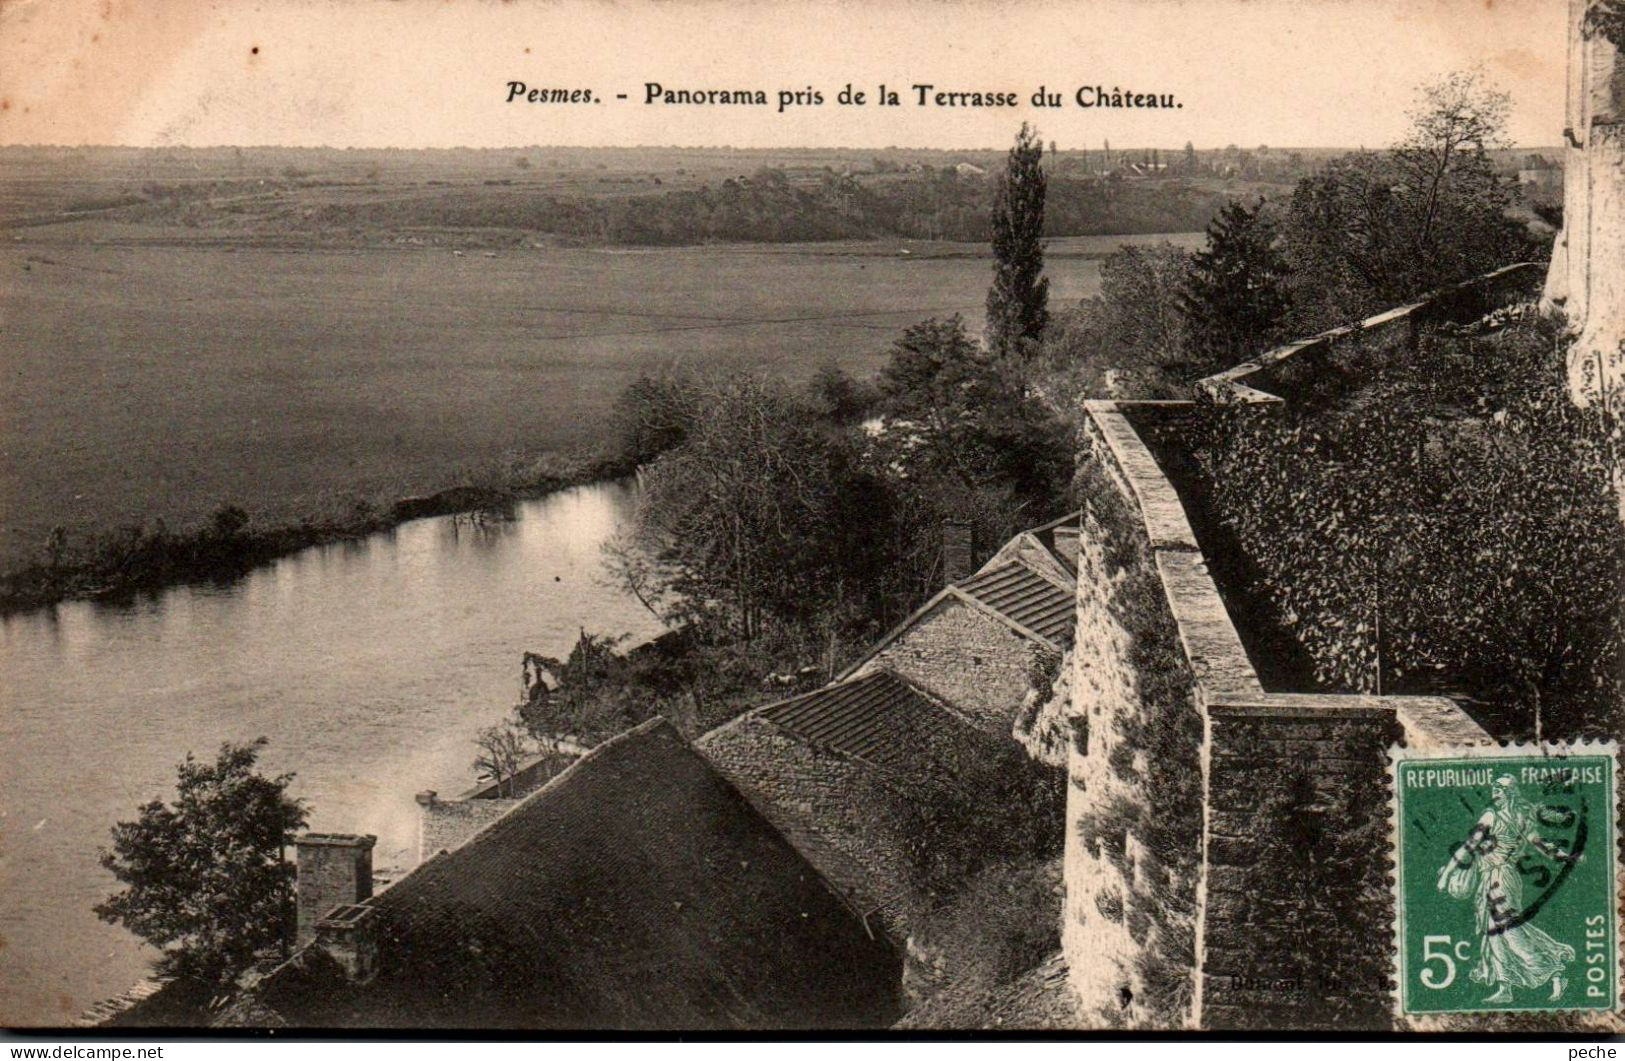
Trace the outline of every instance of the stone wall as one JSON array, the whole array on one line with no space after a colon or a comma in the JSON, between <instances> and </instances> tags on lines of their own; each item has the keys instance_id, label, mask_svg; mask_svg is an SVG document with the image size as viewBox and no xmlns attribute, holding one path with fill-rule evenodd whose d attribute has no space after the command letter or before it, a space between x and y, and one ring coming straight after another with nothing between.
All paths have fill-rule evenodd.
<instances>
[{"instance_id":1,"label":"stone wall","mask_svg":"<svg viewBox=\"0 0 1625 1061\"><path fill-rule=\"evenodd\" d=\"M956 597L949 596L896 640L887 645L855 673L864 674L878 668L889 669L966 713L993 735L1008 736L1029 688L1032 643L996 618Z\"/></svg>"},{"instance_id":2,"label":"stone wall","mask_svg":"<svg viewBox=\"0 0 1625 1061\"><path fill-rule=\"evenodd\" d=\"M1077 642L1073 653L1069 806L1063 946L1086 1017L1095 1026L1239 1028L1388 1027L1391 1020L1387 748L1396 741L1431 747L1488 742L1489 738L1458 706L1443 698L1345 696L1264 690L1210 573L1180 497L1120 406L1108 401L1089 406L1092 451L1078 482L1089 507L1081 540ZM1180 788L1182 773L1198 780L1194 792Z\"/></svg>"},{"instance_id":3,"label":"stone wall","mask_svg":"<svg viewBox=\"0 0 1625 1061\"><path fill-rule=\"evenodd\" d=\"M1192 677L1165 601L1137 501L1104 439L1097 434L1078 481L1086 506L1078 556L1077 629L1070 678L1067 823L1062 941L1072 988L1091 1027L1180 1028L1189 1023L1194 989L1194 926L1201 823L1198 752L1201 736Z\"/></svg>"},{"instance_id":4,"label":"stone wall","mask_svg":"<svg viewBox=\"0 0 1625 1061\"><path fill-rule=\"evenodd\" d=\"M1076 661L1074 650L1069 648L1061 655L1048 696L1043 696L1041 690L1032 688L1026 696L1012 734L1032 759L1048 766L1064 769L1067 765L1073 734L1068 720L1072 710L1072 684ZM1073 552L1074 563L1078 554Z\"/></svg>"},{"instance_id":5,"label":"stone wall","mask_svg":"<svg viewBox=\"0 0 1625 1061\"><path fill-rule=\"evenodd\" d=\"M517 806L520 800L488 798L441 800L429 793L419 796L420 811L419 834L419 863L424 862L442 852L455 849Z\"/></svg>"},{"instance_id":6,"label":"stone wall","mask_svg":"<svg viewBox=\"0 0 1625 1061\"><path fill-rule=\"evenodd\" d=\"M1389 886L1387 748L1402 736L1393 712L1382 707L1209 705L1210 752L1201 1010L1204 1027L1216 1029L1387 1028L1390 1017L1392 895Z\"/></svg>"},{"instance_id":7,"label":"stone wall","mask_svg":"<svg viewBox=\"0 0 1625 1061\"><path fill-rule=\"evenodd\" d=\"M1120 723L1138 712L1135 682L1128 660L1129 635L1110 613L1106 600L1111 587L1102 570L1102 545L1097 534L1085 530L1080 551L1077 638L1070 681L1072 694L1071 712L1063 719L1070 732L1068 755L1067 834L1063 870L1066 891L1063 909L1062 942L1073 990L1091 1024L1133 1026L1139 1024L1132 1000L1142 994L1134 966L1141 948L1126 925L1133 880L1116 864L1086 824L1116 805L1143 804L1142 794L1109 767L1113 755L1134 754ZM1121 846L1125 856L1136 846L1125 839Z\"/></svg>"},{"instance_id":8,"label":"stone wall","mask_svg":"<svg viewBox=\"0 0 1625 1061\"><path fill-rule=\"evenodd\" d=\"M1198 382L1197 387L1221 402L1268 403L1309 398L1322 402L1415 346L1422 328L1443 321L1469 320L1507 303L1532 296L1540 284L1542 266L1535 263L1519 263L1418 296L1416 302L1381 312L1360 321L1276 347ZM1150 402L1122 404L1153 406Z\"/></svg>"}]
</instances>

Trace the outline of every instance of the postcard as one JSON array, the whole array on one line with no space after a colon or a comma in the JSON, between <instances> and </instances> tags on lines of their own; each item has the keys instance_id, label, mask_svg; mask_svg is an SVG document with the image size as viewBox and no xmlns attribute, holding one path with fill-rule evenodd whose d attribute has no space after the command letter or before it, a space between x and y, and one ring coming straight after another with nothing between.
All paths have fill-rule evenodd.
<instances>
[{"instance_id":1,"label":"postcard","mask_svg":"<svg viewBox=\"0 0 1625 1061\"><path fill-rule=\"evenodd\" d=\"M1625 408L1625 17L1617 0L889 0L488 2L484 0L7 0L0 21L0 1025L70 1034L565 1034L1297 1033L1621 1032L1618 742L1625 727L1621 416Z\"/></svg>"}]
</instances>

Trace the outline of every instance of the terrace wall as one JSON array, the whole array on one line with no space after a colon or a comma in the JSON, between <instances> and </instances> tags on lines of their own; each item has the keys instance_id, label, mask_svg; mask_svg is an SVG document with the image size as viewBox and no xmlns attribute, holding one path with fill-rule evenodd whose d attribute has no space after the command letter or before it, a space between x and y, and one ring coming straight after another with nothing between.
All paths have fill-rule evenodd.
<instances>
[{"instance_id":1,"label":"terrace wall","mask_svg":"<svg viewBox=\"0 0 1625 1061\"><path fill-rule=\"evenodd\" d=\"M1127 414L1139 408L1166 426L1199 411L1197 403L1088 403L1094 501L1083 520L1070 712L1069 793L1063 944L1073 986L1093 1024L1241 1029L1390 1027L1392 926L1387 749L1395 743L1434 747L1488 743L1491 738L1452 701L1434 697L1376 697L1264 690L1214 581L1179 494ZM1100 513L1124 505L1147 550L1139 560L1153 570L1190 683L1190 709L1201 718L1196 751L1201 793L1190 807L1158 804L1146 731L1135 725L1149 705L1143 632L1131 630L1114 598L1131 572L1113 571L1110 556L1122 557L1121 531ZM1275 402L1283 399L1252 386L1262 382L1289 392L1317 374L1359 373L1361 357L1393 348L1396 328L1410 336L1421 321L1474 313L1538 280L1538 266L1514 266L1347 328L1278 349L1203 382L1207 394L1222 401ZM1176 823L1192 815L1200 818L1187 1006L1169 1006L1169 970L1157 966L1181 950L1146 930L1142 907L1159 901L1177 906L1180 881L1165 872L1178 852L1147 850L1148 823ZM1100 822L1121 822L1120 838L1102 832ZM1146 1003L1144 995L1159 990L1161 1005ZM1166 673L1158 695L1169 698Z\"/></svg>"},{"instance_id":2,"label":"terrace wall","mask_svg":"<svg viewBox=\"0 0 1625 1061\"><path fill-rule=\"evenodd\" d=\"M1142 570L1116 569L1107 518L1091 505L1080 536L1077 629L1070 680L1072 696L1061 730L1070 732L1065 761L1068 769L1062 945L1068 961L1070 981L1088 1025L1112 1027L1180 1027L1189 1022L1194 951L1163 936L1150 938L1149 917L1168 881L1159 880L1155 891L1145 877L1146 824L1150 816L1182 817L1199 829L1201 806L1155 806L1145 780L1146 755L1135 743L1146 726L1146 706L1134 661L1135 638L1114 606L1114 598L1130 578L1149 572L1149 559L1143 552L1135 556ZM1148 958L1169 944L1184 960L1182 998L1156 1006L1144 976ZM1181 649L1171 638L1155 648L1176 654ZM1126 489L1109 477L1102 489ZM1194 880L1181 882L1194 892Z\"/></svg>"},{"instance_id":3,"label":"terrace wall","mask_svg":"<svg viewBox=\"0 0 1625 1061\"><path fill-rule=\"evenodd\" d=\"M1209 1028L1381 1028L1387 1025L1390 993L1392 899L1389 891L1387 749L1402 736L1393 711L1382 707L1209 705L1208 795L1202 1024Z\"/></svg>"},{"instance_id":4,"label":"terrace wall","mask_svg":"<svg viewBox=\"0 0 1625 1061\"><path fill-rule=\"evenodd\" d=\"M1336 389L1340 380L1354 381L1381 365L1387 359L1415 348L1422 328L1443 321L1471 319L1507 302L1510 297L1531 294L1542 278L1542 264L1520 263L1427 294L1416 301L1306 339L1290 342L1201 381L1198 386L1209 395L1224 401L1263 402L1300 399L1309 390Z\"/></svg>"},{"instance_id":5,"label":"terrace wall","mask_svg":"<svg viewBox=\"0 0 1625 1061\"><path fill-rule=\"evenodd\" d=\"M1102 570L1113 543L1099 520L1086 519L1082 538L1072 713L1077 742L1071 753L1063 946L1084 1011L1104 1024L1220 1028L1387 1027L1392 910L1389 889L1387 750L1392 743L1472 743L1489 739L1458 707L1438 698L1384 698L1267 692L1259 683L1176 494L1123 412L1108 403L1090 408L1103 475L1143 529L1149 560L1177 633L1173 647L1191 674L1190 709L1201 719L1196 758L1202 795L1187 808L1158 805L1149 782L1156 772L1137 742L1148 704L1131 634L1114 611L1111 596L1124 577ZM1170 853L1150 850L1145 823L1194 816L1198 840L1188 1005L1170 1007L1166 968L1159 985L1145 974L1179 952L1143 929L1149 905L1178 903L1178 879L1146 880L1146 864L1170 864ZM1089 821L1128 820L1122 840L1103 845Z\"/></svg>"}]
</instances>

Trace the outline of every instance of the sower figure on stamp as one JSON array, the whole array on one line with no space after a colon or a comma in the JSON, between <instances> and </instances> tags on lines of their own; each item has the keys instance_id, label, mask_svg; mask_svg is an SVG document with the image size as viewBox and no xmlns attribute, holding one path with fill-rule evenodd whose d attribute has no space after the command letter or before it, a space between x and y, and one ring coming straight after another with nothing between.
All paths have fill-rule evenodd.
<instances>
[{"instance_id":1,"label":"sower figure on stamp","mask_svg":"<svg viewBox=\"0 0 1625 1061\"><path fill-rule=\"evenodd\" d=\"M1492 785L1493 806L1484 812L1468 841L1458 848L1439 873L1437 887L1457 899L1470 899L1475 903L1477 931L1480 937L1479 957L1470 974L1472 981L1496 987L1485 1004L1513 1002L1512 988L1535 989L1551 982L1551 1000L1559 999L1569 983L1564 971L1577 955L1573 947L1556 940L1526 919L1519 862L1532 850L1558 863L1572 857L1540 835L1535 805L1521 794L1512 776L1502 774Z\"/></svg>"}]
</instances>

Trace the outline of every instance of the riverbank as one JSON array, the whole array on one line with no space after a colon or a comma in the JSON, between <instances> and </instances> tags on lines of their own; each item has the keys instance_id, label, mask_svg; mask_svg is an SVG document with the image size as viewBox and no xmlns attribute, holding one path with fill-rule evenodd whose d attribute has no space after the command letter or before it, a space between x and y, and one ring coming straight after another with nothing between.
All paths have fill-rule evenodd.
<instances>
[{"instance_id":1,"label":"riverbank","mask_svg":"<svg viewBox=\"0 0 1625 1061\"><path fill-rule=\"evenodd\" d=\"M0 242L0 300L11 313L0 335L0 532L0 573L47 562L46 544L59 526L76 546L132 522L190 531L228 501L248 511L257 526L352 522L356 496L385 511L397 499L487 478L479 468L512 453L597 454L614 445L615 403L627 386L668 366L768 375L797 385L831 362L854 377L868 377L884 363L889 342L921 319L958 313L975 322L985 312L988 260L957 256L964 246L856 244L634 250L522 249L489 257L427 247L338 250L105 245L103 228L48 245L37 228L23 242ZM1100 262L1051 248L1047 272L1058 304L1098 293ZM1173 237L1190 247L1200 233Z\"/></svg>"},{"instance_id":2,"label":"riverbank","mask_svg":"<svg viewBox=\"0 0 1625 1061\"><path fill-rule=\"evenodd\" d=\"M636 509L635 488L625 480L557 491L513 506L513 519L482 521L446 516L408 520L392 531L291 553L222 585L183 585L139 596L127 607L80 600L7 617L0 626L0 745L7 749L7 769L0 771L0 805L7 810L7 888L0 914L0 1012L20 1021L69 1020L93 1002L123 991L144 975L153 952L125 929L99 922L91 911L117 883L96 862L113 823L130 819L147 800L173 796L177 763L189 752L210 760L221 743L268 739L261 762L266 774L296 772L294 794L308 802L314 831L355 831L378 835L375 867L405 867L416 861L419 791L461 792L475 782L476 734L512 714L523 652L564 656L583 628L629 635L625 644L642 643L664 629L636 600L605 583L601 545L625 527ZM61 784L64 762L74 763L75 784Z\"/></svg>"},{"instance_id":3,"label":"riverbank","mask_svg":"<svg viewBox=\"0 0 1625 1061\"><path fill-rule=\"evenodd\" d=\"M296 522L255 527L251 513L230 503L216 510L208 523L187 532L171 532L161 522L154 527L128 527L103 535L71 553L64 542L46 561L0 576L0 617L71 600L126 600L177 585L230 582L269 562L309 547L363 538L412 520L438 516L486 513L498 516L518 502L538 499L561 490L624 478L635 470L624 458L599 457L511 462L510 477L481 483L452 485L428 495L404 497L381 507L357 500L348 516L306 517Z\"/></svg>"}]
</instances>

